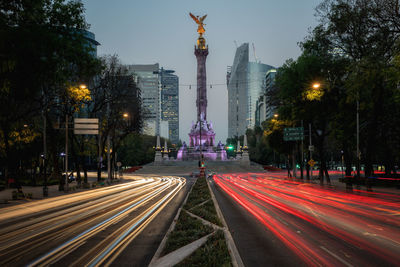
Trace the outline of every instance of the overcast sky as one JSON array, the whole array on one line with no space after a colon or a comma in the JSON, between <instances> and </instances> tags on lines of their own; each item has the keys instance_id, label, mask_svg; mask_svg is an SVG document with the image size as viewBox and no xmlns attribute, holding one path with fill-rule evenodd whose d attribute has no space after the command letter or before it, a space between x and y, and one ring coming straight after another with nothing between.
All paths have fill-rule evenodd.
<instances>
[{"instance_id":1,"label":"overcast sky","mask_svg":"<svg viewBox=\"0 0 400 267\"><path fill-rule=\"evenodd\" d=\"M150 64L159 63L163 68L175 70L180 80L180 138L187 142L191 124L196 118L195 100L196 96L196 59L194 55L194 47L197 37L197 24L189 17L189 12L199 16L208 15L204 22L206 31L204 36L209 47L209 54L207 60L207 84L226 84L226 70L233 62L236 48L235 41L239 45L247 41L250 45L250 60L255 61L251 43L254 43L256 57L263 63L278 67L290 58L298 58L300 51L297 43L303 40L309 30L317 25L317 20L314 16L316 7L322 0L177 0L83 0L86 10L86 20L91 26L91 30L101 44L98 48L98 55L109 54L117 54L124 64ZM207 119L212 121L216 135L216 143L220 140L225 143L227 136L227 85L215 85L208 89L208 100Z\"/></svg>"}]
</instances>

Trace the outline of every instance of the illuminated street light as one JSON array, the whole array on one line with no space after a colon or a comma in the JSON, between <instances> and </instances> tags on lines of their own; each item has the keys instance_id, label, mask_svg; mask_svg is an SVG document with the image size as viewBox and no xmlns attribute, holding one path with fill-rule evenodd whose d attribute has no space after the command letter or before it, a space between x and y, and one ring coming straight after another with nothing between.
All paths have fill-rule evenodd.
<instances>
[{"instance_id":1,"label":"illuminated street light","mask_svg":"<svg viewBox=\"0 0 400 267\"><path fill-rule=\"evenodd\" d=\"M274 117L277 118L278 118L279 114L274 114Z\"/></svg>"},{"instance_id":2,"label":"illuminated street light","mask_svg":"<svg viewBox=\"0 0 400 267\"><path fill-rule=\"evenodd\" d=\"M129 114L127 113L123 113L123 117L126 118L130 117L129 116Z\"/></svg>"},{"instance_id":3,"label":"illuminated street light","mask_svg":"<svg viewBox=\"0 0 400 267\"><path fill-rule=\"evenodd\" d=\"M319 89L320 85L320 83L315 83L311 86L315 89Z\"/></svg>"},{"instance_id":4,"label":"illuminated street light","mask_svg":"<svg viewBox=\"0 0 400 267\"><path fill-rule=\"evenodd\" d=\"M82 84L78 87L80 87L80 89L86 89L88 87L84 84Z\"/></svg>"}]
</instances>

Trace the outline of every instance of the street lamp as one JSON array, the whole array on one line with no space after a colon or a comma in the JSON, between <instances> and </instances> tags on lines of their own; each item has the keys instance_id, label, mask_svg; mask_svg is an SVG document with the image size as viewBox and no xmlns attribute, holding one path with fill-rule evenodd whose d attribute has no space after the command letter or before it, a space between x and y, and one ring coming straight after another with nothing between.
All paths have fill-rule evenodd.
<instances>
[{"instance_id":1,"label":"street lamp","mask_svg":"<svg viewBox=\"0 0 400 267\"><path fill-rule=\"evenodd\" d=\"M66 174L64 191L68 191L68 125L69 121L68 116L68 109L66 113L65 126L65 174ZM80 84L79 87L82 90L87 88L86 84ZM67 102L68 104L68 101Z\"/></svg>"},{"instance_id":2,"label":"street lamp","mask_svg":"<svg viewBox=\"0 0 400 267\"><path fill-rule=\"evenodd\" d=\"M126 118L130 117L129 116L129 114L127 113L123 113L123 117Z\"/></svg>"},{"instance_id":3,"label":"street lamp","mask_svg":"<svg viewBox=\"0 0 400 267\"><path fill-rule=\"evenodd\" d=\"M313 89L319 89L320 87L320 83L316 83L318 82L315 83L312 85Z\"/></svg>"},{"instance_id":4,"label":"street lamp","mask_svg":"<svg viewBox=\"0 0 400 267\"><path fill-rule=\"evenodd\" d=\"M279 114L274 114L274 117L277 118L279 117Z\"/></svg>"}]
</instances>

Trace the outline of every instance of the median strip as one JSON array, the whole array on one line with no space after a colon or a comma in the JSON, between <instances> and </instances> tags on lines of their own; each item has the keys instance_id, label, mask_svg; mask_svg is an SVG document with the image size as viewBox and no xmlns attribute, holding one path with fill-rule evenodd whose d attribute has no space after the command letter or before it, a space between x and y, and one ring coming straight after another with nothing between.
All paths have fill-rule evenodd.
<instances>
[{"instance_id":1,"label":"median strip","mask_svg":"<svg viewBox=\"0 0 400 267\"><path fill-rule=\"evenodd\" d=\"M206 178L199 176L193 186L184 204L182 209L178 212L179 216L174 227L170 227L171 231L167 233L165 242L163 240L158 251L153 258L149 266L194 266L237 266L236 260L232 261L229 249L231 245L227 243L225 237L228 230L224 227L215 207Z\"/></svg>"}]
</instances>

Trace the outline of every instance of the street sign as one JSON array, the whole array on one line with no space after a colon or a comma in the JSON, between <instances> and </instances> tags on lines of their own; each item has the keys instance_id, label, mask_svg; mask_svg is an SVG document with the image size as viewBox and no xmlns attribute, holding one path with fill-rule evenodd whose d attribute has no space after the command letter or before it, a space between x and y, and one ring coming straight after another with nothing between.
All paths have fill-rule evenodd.
<instances>
[{"instance_id":1,"label":"street sign","mask_svg":"<svg viewBox=\"0 0 400 267\"><path fill-rule=\"evenodd\" d=\"M99 121L99 119L97 118L74 118L74 134L94 135L98 135L98 131L99 125L98 127Z\"/></svg>"},{"instance_id":2,"label":"street sign","mask_svg":"<svg viewBox=\"0 0 400 267\"><path fill-rule=\"evenodd\" d=\"M314 150L314 146L312 145L309 146L309 151L313 152Z\"/></svg>"},{"instance_id":3,"label":"street sign","mask_svg":"<svg viewBox=\"0 0 400 267\"><path fill-rule=\"evenodd\" d=\"M312 168L314 166L316 162L312 159L311 158L308 162L308 163Z\"/></svg>"},{"instance_id":4,"label":"street sign","mask_svg":"<svg viewBox=\"0 0 400 267\"><path fill-rule=\"evenodd\" d=\"M304 128L302 127L287 127L289 128L284 128L284 130L283 137L284 141L292 141L303 140L304 138Z\"/></svg>"},{"instance_id":5,"label":"street sign","mask_svg":"<svg viewBox=\"0 0 400 267\"><path fill-rule=\"evenodd\" d=\"M117 162L117 166L120 167L122 166L122 163L121 162Z\"/></svg>"}]
</instances>

